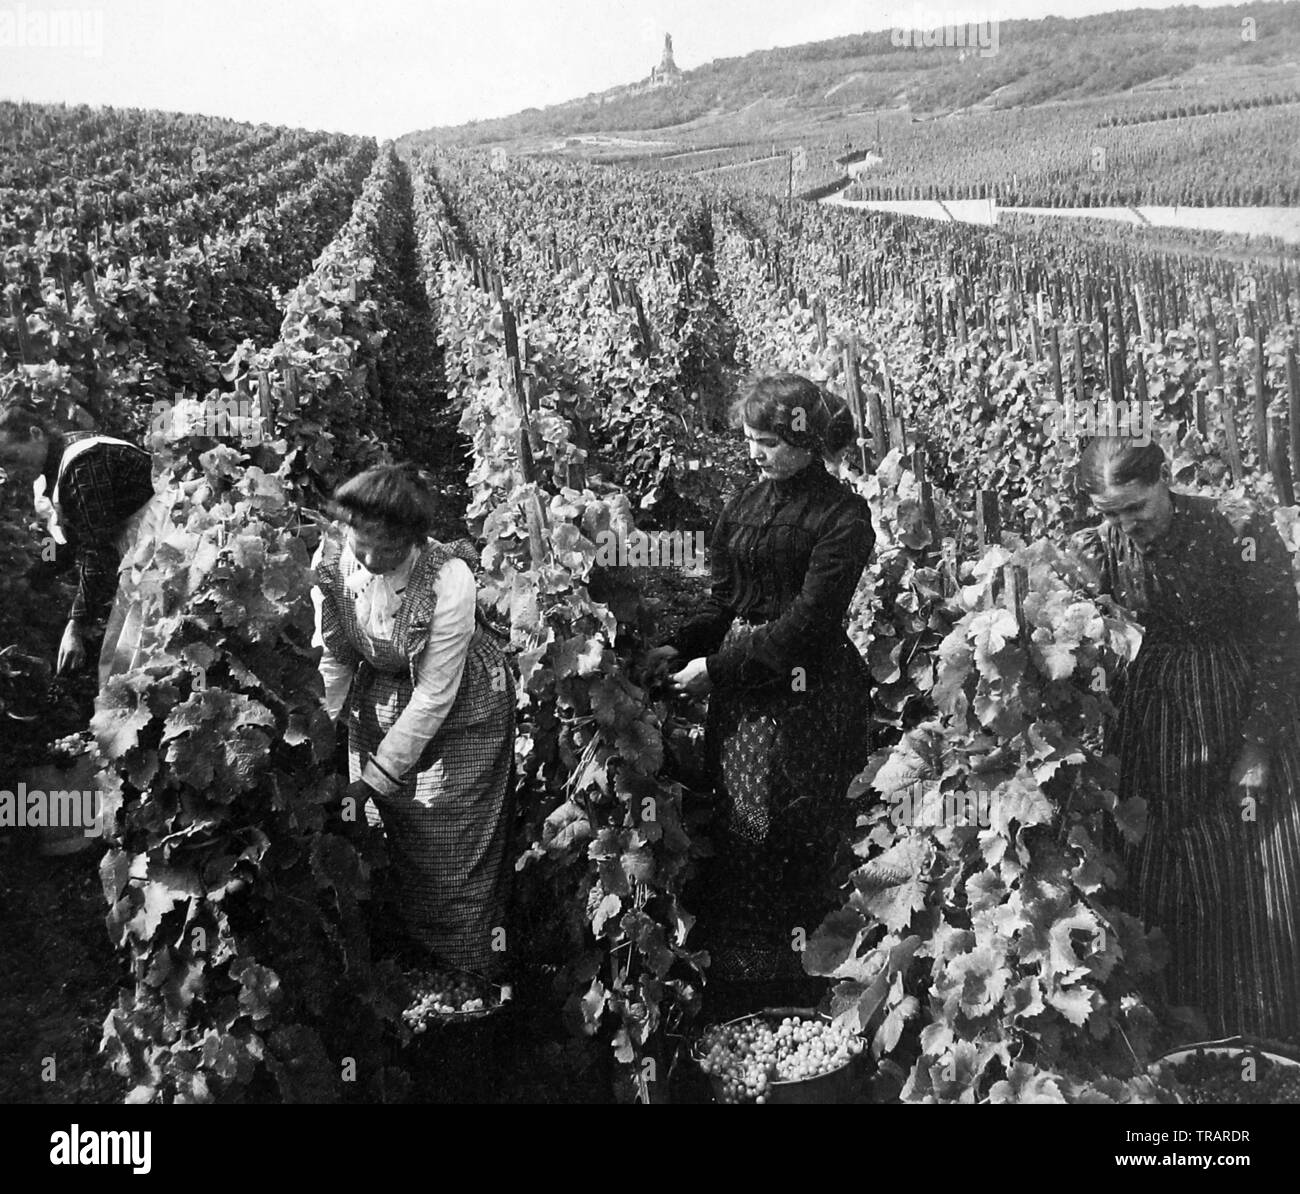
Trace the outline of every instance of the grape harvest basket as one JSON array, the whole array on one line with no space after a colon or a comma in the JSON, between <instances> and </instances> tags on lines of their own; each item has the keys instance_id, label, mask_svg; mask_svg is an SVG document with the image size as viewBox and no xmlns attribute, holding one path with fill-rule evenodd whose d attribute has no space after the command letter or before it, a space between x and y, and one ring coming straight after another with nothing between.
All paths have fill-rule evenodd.
<instances>
[{"instance_id":1,"label":"grape harvest basket","mask_svg":"<svg viewBox=\"0 0 1300 1194\"><path fill-rule=\"evenodd\" d=\"M1257 1097L1245 1101L1274 1102L1300 1102L1300 1046L1292 1042L1278 1042L1243 1035L1183 1045L1164 1054L1151 1063L1149 1071L1156 1079L1173 1077L1196 1088L1203 1081L1215 1082L1217 1069L1220 1091L1228 1091L1224 1098L1212 1086L1205 1089L1201 1101L1211 1102L1236 1101L1231 1092L1237 1083L1230 1080L1225 1088L1223 1076L1240 1079L1242 1062L1254 1058L1261 1069L1252 1072L1252 1091Z\"/></svg>"},{"instance_id":2,"label":"grape harvest basket","mask_svg":"<svg viewBox=\"0 0 1300 1194\"><path fill-rule=\"evenodd\" d=\"M814 1075L801 1078L779 1078L767 1076L761 1097L750 1101L781 1104L833 1104L850 1102L857 1090L861 1039L844 1035L858 1043L839 1063ZM694 1043L691 1056L708 1078L716 1103L737 1101L733 1091L729 1097L727 1077L711 1070L709 1055L711 1046L710 1037L730 1029L743 1031L746 1027L763 1025L778 1032L782 1023L811 1024L830 1029L831 1018L811 1008L768 1008L741 1016L716 1026Z\"/></svg>"},{"instance_id":3,"label":"grape harvest basket","mask_svg":"<svg viewBox=\"0 0 1300 1194\"><path fill-rule=\"evenodd\" d=\"M432 970L416 968L405 971L405 976L413 992L413 1001L402 1011L402 1017L409 1029L417 1035L436 1025L458 1025L485 1020L502 1012L511 1004L513 993L509 985L496 983L476 975L450 969Z\"/></svg>"}]
</instances>

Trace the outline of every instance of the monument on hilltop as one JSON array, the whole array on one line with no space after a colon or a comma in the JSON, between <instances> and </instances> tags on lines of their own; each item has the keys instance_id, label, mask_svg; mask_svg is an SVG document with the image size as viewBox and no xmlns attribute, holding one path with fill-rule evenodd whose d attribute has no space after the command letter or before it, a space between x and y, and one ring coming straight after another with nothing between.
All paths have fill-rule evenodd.
<instances>
[{"instance_id":1,"label":"monument on hilltop","mask_svg":"<svg viewBox=\"0 0 1300 1194\"><path fill-rule=\"evenodd\" d=\"M665 33L664 46L662 57L658 66L652 68L649 81L650 87L673 86L680 84L682 73L675 63L673 56L672 41L671 34Z\"/></svg>"}]
</instances>

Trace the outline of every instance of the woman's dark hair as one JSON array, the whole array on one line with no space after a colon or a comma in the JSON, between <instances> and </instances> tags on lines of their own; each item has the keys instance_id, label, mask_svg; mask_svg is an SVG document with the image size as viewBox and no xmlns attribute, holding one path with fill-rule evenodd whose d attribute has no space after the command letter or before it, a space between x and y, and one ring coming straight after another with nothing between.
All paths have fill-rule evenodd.
<instances>
[{"instance_id":1,"label":"woman's dark hair","mask_svg":"<svg viewBox=\"0 0 1300 1194\"><path fill-rule=\"evenodd\" d=\"M789 373L773 373L751 379L732 404L731 415L734 424L747 424L757 430L777 435L791 445L835 456L855 441L856 431L851 413L844 401L827 393L807 378Z\"/></svg>"},{"instance_id":2,"label":"woman's dark hair","mask_svg":"<svg viewBox=\"0 0 1300 1194\"><path fill-rule=\"evenodd\" d=\"M1162 467L1167 459L1163 450L1154 440L1143 444L1124 436L1100 436L1089 439L1082 451L1079 469L1080 485L1086 491L1095 495L1108 487L1125 485L1134 482L1150 485L1160 480Z\"/></svg>"},{"instance_id":3,"label":"woman's dark hair","mask_svg":"<svg viewBox=\"0 0 1300 1194\"><path fill-rule=\"evenodd\" d=\"M411 463L399 465L382 465L369 468L338 486L333 495L334 515L349 526L360 521L381 523L390 534L417 542L427 538L434 523L436 506L431 475Z\"/></svg>"},{"instance_id":4,"label":"woman's dark hair","mask_svg":"<svg viewBox=\"0 0 1300 1194\"><path fill-rule=\"evenodd\" d=\"M57 434L52 420L31 407L18 403L0 407L0 434L13 437L28 438L33 428L39 429L46 438Z\"/></svg>"}]
</instances>

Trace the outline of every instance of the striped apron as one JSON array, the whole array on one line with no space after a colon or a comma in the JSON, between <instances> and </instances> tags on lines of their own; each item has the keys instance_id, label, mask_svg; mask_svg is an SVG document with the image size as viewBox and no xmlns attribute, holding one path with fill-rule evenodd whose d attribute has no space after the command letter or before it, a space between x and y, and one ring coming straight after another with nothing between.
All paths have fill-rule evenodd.
<instances>
[{"instance_id":1,"label":"striped apron","mask_svg":"<svg viewBox=\"0 0 1300 1194\"><path fill-rule=\"evenodd\" d=\"M500 971L508 938L504 933L511 872L507 849L513 818L513 775L515 684L497 637L480 622L472 633L462 681L449 714L395 794L375 797L367 812L371 825L382 825L397 874L402 915L408 934L440 963L489 974ZM348 731L349 777L354 783L412 697L419 658L427 641L436 598L432 589L439 570L455 553L442 543L430 542L413 567L390 640L376 639L361 629L345 581L360 565L341 568L340 545L330 547L316 570L324 596L321 632L332 653L358 666L343 713Z\"/></svg>"}]
</instances>

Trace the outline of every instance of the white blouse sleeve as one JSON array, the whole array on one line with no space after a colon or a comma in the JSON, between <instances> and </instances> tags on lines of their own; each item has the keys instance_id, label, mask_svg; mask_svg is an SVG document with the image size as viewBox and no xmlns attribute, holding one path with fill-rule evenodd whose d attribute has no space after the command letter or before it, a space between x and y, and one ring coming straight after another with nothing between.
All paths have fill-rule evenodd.
<instances>
[{"instance_id":1,"label":"white blouse sleeve","mask_svg":"<svg viewBox=\"0 0 1300 1194\"><path fill-rule=\"evenodd\" d=\"M378 793L388 795L396 791L450 712L460 685L475 624L476 595L473 574L463 559L451 558L441 567L434 585L436 603L427 643L417 666L416 685L409 703L389 730L374 757L367 762L361 778Z\"/></svg>"},{"instance_id":2,"label":"white blouse sleeve","mask_svg":"<svg viewBox=\"0 0 1300 1194\"><path fill-rule=\"evenodd\" d=\"M323 638L323 615L324 593L318 584L312 587L312 600L315 613L315 629L311 645L322 647L322 655L318 666L324 682L325 692L325 708L332 721L337 721L351 684L355 668L333 654ZM312 568L316 567L323 557L323 542L312 559Z\"/></svg>"}]
</instances>

